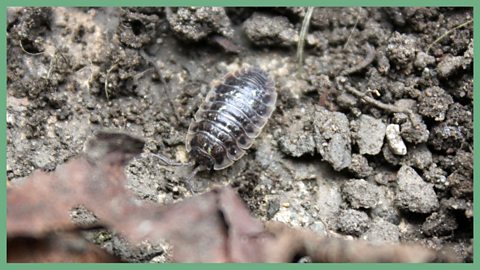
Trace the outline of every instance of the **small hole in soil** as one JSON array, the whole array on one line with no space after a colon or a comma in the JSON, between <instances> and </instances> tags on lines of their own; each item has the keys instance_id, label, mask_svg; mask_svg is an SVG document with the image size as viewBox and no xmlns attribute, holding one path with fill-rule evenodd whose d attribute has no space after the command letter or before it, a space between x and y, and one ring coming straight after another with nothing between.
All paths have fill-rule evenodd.
<instances>
[{"instance_id":1,"label":"small hole in soil","mask_svg":"<svg viewBox=\"0 0 480 270\"><path fill-rule=\"evenodd\" d=\"M145 32L145 27L142 22L138 20L135 20L130 23L131 25L132 31L135 35L139 35Z\"/></svg>"}]
</instances>

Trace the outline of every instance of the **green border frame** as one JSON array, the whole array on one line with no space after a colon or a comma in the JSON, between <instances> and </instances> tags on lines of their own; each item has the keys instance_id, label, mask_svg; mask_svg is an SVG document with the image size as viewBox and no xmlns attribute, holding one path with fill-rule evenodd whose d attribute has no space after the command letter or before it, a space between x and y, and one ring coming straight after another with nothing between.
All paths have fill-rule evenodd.
<instances>
[{"instance_id":1,"label":"green border frame","mask_svg":"<svg viewBox=\"0 0 480 270\"><path fill-rule=\"evenodd\" d=\"M480 173L478 169L480 165L477 155L480 143L477 139L479 132L480 124L479 120L480 110L478 106L480 95L478 84L480 76L478 56L480 55L480 48L475 39L474 48L474 164L474 263L448 264L401 264L397 263L389 264L354 264L348 263L316 264L231 264L227 266L223 264L169 264L165 265L151 264L78 264L74 263L62 264L47 263L43 264L6 264L6 183L0 183L0 196L2 200L0 211L0 268L5 269L26 269L30 268L41 269L62 269L66 266L73 270L78 269L87 269L93 267L101 269L123 269L133 267L145 269L156 269L160 267L174 269L222 269L226 267L237 269L246 269L252 267L261 267L265 269L291 269L295 268L314 269L318 267L338 269L383 269L387 267L394 269L403 269L407 267L411 269L448 269L452 268L471 269L480 269L480 243L479 239L480 225L478 218L480 214L480 208L477 204L479 197L480 188L479 181ZM231 0L227 2L219 0L183 0L179 1L131 0L73 0L69 1L49 0L5 0L0 2L1 14L0 29L6 29L7 7L24 6L469 6L474 8L474 36L476 40L480 34L480 1L476 0L383 0L366 0L362 1L348 0L302 0L298 1L290 0ZM0 122L0 168L4 168L0 172L0 179L6 179L6 64L6 31L0 37L0 48L2 63L0 67L1 80L0 103L0 118L5 120Z\"/></svg>"}]
</instances>

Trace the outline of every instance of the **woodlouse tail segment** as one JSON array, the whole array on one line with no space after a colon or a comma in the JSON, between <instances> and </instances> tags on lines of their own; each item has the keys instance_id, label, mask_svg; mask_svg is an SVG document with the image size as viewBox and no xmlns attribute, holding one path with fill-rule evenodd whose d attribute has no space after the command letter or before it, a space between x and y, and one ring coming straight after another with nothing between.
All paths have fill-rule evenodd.
<instances>
[{"instance_id":1,"label":"woodlouse tail segment","mask_svg":"<svg viewBox=\"0 0 480 270\"><path fill-rule=\"evenodd\" d=\"M152 155L156 157L160 160L161 164L161 165L168 166L192 166L195 164L192 162L178 162L169 158L166 156L162 154L153 154L152 152Z\"/></svg>"}]
</instances>

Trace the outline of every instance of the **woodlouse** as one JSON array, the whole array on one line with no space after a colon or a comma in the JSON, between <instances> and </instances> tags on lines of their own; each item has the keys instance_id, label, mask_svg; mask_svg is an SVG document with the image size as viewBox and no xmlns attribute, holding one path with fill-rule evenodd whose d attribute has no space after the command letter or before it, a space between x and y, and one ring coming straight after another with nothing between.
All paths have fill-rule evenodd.
<instances>
[{"instance_id":1,"label":"woodlouse","mask_svg":"<svg viewBox=\"0 0 480 270\"><path fill-rule=\"evenodd\" d=\"M190 125L186 140L186 149L193 161L209 169L220 170L229 166L242 157L266 124L274 109L277 96L273 82L266 72L258 68L245 68L233 73L227 74L222 82L210 90L205 100L195 115L195 120Z\"/></svg>"},{"instance_id":2,"label":"woodlouse","mask_svg":"<svg viewBox=\"0 0 480 270\"><path fill-rule=\"evenodd\" d=\"M220 170L230 166L244 155L255 139L260 133L270 117L275 107L277 96L273 81L267 73L258 67L242 68L235 72L226 74L223 81L212 88L208 93L205 100L196 113L194 121L190 124L186 138L186 149L189 154L190 162L186 163L169 162L165 157L160 157L166 164L175 165L196 165L192 175L201 170Z\"/></svg>"}]
</instances>

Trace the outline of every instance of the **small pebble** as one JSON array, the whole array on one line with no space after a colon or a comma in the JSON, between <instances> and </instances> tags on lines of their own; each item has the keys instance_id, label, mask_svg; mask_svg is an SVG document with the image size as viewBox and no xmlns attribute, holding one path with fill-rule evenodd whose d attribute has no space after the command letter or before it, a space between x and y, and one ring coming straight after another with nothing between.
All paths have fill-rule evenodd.
<instances>
[{"instance_id":1,"label":"small pebble","mask_svg":"<svg viewBox=\"0 0 480 270\"><path fill-rule=\"evenodd\" d=\"M396 155L402 155L402 156L407 154L407 148L400 135L400 126L397 124L389 124L386 128L386 138L391 151Z\"/></svg>"}]
</instances>

